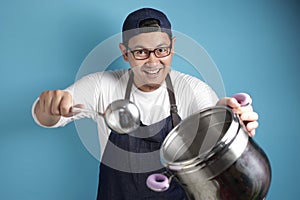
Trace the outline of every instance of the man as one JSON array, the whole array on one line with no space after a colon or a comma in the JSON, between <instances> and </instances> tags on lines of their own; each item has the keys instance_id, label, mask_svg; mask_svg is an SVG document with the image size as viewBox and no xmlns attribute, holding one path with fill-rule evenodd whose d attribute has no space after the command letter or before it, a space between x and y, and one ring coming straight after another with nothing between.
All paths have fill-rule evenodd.
<instances>
[{"instance_id":1,"label":"man","mask_svg":"<svg viewBox=\"0 0 300 200\"><path fill-rule=\"evenodd\" d=\"M153 154L153 160L151 152L158 151L165 137L178 122L178 120L183 119L200 110L217 104L226 105L232 108L234 112L240 114L241 119L246 122L246 127L250 135L254 135L258 125L257 121L258 117L250 105L243 107L233 98L218 99L214 91L205 83L191 76L172 70L171 66L176 38L172 36L171 25L167 17L160 11L149 8L142 8L128 15L123 24L122 37L123 41L119 46L124 60L130 64L130 70L121 70L101 72L87 75L65 90L43 91L33 107L33 115L37 123L46 127L56 127L64 125L71 121L85 117L93 117L97 123L100 134L109 136L101 161L98 194L98 199L105 200L132 199L186 199L184 191L175 180L171 182L170 188L166 191L159 193L149 190L146 185L146 179L150 174L164 171L161 165L148 168L158 159L157 154ZM83 113L72 113L72 107L83 105L88 109L103 112L110 103L116 100L126 98L136 104L141 113L141 127L133 133L119 134L107 128L103 119L99 119L92 115L89 116ZM145 162L141 162L140 155L150 154L150 158Z\"/></svg>"}]
</instances>

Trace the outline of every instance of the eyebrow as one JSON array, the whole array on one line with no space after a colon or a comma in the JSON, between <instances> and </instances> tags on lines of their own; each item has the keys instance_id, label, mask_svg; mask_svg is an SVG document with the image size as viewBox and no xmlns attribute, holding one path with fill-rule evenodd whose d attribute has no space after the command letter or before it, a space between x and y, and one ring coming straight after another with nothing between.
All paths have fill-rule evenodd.
<instances>
[{"instance_id":1,"label":"eyebrow","mask_svg":"<svg viewBox=\"0 0 300 200\"><path fill-rule=\"evenodd\" d=\"M132 48L129 49L149 49L142 45L137 45ZM166 45L170 46L172 44L161 43L154 48L162 47L165 47Z\"/></svg>"}]
</instances>

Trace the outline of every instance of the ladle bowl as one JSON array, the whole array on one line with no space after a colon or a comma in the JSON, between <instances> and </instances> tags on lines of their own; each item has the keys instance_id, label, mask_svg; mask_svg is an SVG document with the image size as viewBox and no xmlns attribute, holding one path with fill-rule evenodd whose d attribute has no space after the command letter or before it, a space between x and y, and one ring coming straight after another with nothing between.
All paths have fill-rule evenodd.
<instances>
[{"instance_id":1,"label":"ladle bowl","mask_svg":"<svg viewBox=\"0 0 300 200\"><path fill-rule=\"evenodd\" d=\"M139 110L136 105L132 102L126 99L122 99L114 101L110 104L109 104L104 113L98 112L91 110L83 108L76 107L72 107L71 111L74 112L82 112L96 114L97 116L101 116L105 118L104 119L109 128L115 131L120 134L129 133L137 129L140 125L140 114Z\"/></svg>"}]
</instances>

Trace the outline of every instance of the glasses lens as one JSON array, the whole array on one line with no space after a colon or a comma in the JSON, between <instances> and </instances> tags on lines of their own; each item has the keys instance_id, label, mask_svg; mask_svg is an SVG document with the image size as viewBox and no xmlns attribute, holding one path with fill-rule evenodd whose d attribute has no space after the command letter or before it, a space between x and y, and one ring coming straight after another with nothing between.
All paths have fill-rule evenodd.
<instances>
[{"instance_id":1,"label":"glasses lens","mask_svg":"<svg viewBox=\"0 0 300 200\"><path fill-rule=\"evenodd\" d=\"M149 56L149 51L145 49L141 49L139 50L135 50L134 49L133 54L136 59L147 59Z\"/></svg>"},{"instance_id":2,"label":"glasses lens","mask_svg":"<svg viewBox=\"0 0 300 200\"><path fill-rule=\"evenodd\" d=\"M162 48L158 48L154 50L154 52L157 58L158 56L159 58L162 57L168 56L170 53L170 48L168 47L160 47Z\"/></svg>"}]
</instances>

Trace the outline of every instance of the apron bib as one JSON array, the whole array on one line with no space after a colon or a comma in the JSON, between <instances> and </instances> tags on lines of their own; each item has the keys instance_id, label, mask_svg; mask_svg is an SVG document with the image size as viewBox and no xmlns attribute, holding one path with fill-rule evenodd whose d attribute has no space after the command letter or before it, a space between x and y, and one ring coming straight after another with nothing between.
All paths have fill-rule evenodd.
<instances>
[{"instance_id":1,"label":"apron bib","mask_svg":"<svg viewBox=\"0 0 300 200\"><path fill-rule=\"evenodd\" d=\"M176 103L172 85L169 74L166 76L166 81L170 104L171 105L170 116L156 123L147 126L141 123L141 126L135 131L129 134L120 134L113 131L110 133L109 140L105 148L100 166L100 174L99 179L97 200L142 200L146 199L151 200L183 200L187 199L185 192L176 180L172 179L169 189L163 192L154 192L147 187L146 182L148 176L154 173L161 173L167 170L160 163L159 150L167 134L178 124L180 119L177 113ZM133 169L128 171L121 171L104 164L106 160L111 160L114 159L121 159L126 169ZM126 90L125 99L129 99L130 94L133 82L133 74L130 70L130 75ZM138 169L142 169L147 163L151 164L156 163L156 170L145 172L138 172ZM127 153L118 155L118 151L115 151L116 147ZM143 160L143 153L152 155ZM151 152L158 152L156 154Z\"/></svg>"}]
</instances>

